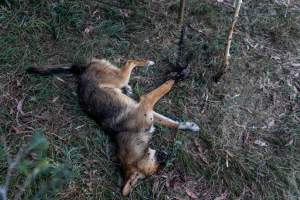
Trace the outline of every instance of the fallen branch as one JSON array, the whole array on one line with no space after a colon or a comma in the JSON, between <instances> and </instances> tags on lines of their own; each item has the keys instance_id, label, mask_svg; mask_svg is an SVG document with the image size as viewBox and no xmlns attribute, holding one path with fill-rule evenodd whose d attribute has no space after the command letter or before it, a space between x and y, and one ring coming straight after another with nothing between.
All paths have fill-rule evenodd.
<instances>
[{"instance_id":1,"label":"fallen branch","mask_svg":"<svg viewBox=\"0 0 300 200\"><path fill-rule=\"evenodd\" d=\"M240 8L241 8L242 0L237 0L237 3L235 7L235 11L232 23L230 27L229 26L229 30L227 38L226 47L225 45L224 61L221 66L219 70L215 76L214 75L214 79L217 83L221 77L224 73L225 74L229 66L230 49L233 35L233 33L235 26L236 25L239 14Z\"/></svg>"}]
</instances>

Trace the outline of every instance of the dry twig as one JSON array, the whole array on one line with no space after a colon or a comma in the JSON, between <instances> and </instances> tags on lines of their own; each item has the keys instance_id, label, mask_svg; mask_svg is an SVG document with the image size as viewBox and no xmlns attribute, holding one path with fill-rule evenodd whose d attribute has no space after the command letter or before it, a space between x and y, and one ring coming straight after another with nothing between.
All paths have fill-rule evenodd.
<instances>
[{"instance_id":1,"label":"dry twig","mask_svg":"<svg viewBox=\"0 0 300 200\"><path fill-rule=\"evenodd\" d=\"M204 154L203 149L199 142L195 139L194 138L194 143L199 153L200 154L198 154L200 158L205 164L209 165L209 163L207 159Z\"/></svg>"},{"instance_id":2,"label":"dry twig","mask_svg":"<svg viewBox=\"0 0 300 200\"><path fill-rule=\"evenodd\" d=\"M224 61L221 66L219 70L215 76L214 75L214 80L217 82L221 78L223 74L225 74L228 68L229 64L230 50L233 34L234 29L237 22L237 20L239 15L240 7L241 9L242 0L238 0L235 7L235 11L232 23L230 27L229 26L229 30L227 38L226 47L225 45Z\"/></svg>"},{"instance_id":3,"label":"dry twig","mask_svg":"<svg viewBox=\"0 0 300 200\"><path fill-rule=\"evenodd\" d=\"M185 11L186 0L180 0L180 6L178 16L178 23L179 27L182 25L184 17L184 12L185 14L184 10Z\"/></svg>"}]
</instances>

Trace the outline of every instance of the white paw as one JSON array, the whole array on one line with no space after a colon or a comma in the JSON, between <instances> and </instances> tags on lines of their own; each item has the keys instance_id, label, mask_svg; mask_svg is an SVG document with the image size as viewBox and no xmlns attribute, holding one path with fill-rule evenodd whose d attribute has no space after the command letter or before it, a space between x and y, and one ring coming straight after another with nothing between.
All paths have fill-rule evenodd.
<instances>
[{"instance_id":1,"label":"white paw","mask_svg":"<svg viewBox=\"0 0 300 200\"><path fill-rule=\"evenodd\" d=\"M155 127L152 125L149 131L149 133L154 133L155 131Z\"/></svg>"},{"instance_id":2,"label":"white paw","mask_svg":"<svg viewBox=\"0 0 300 200\"><path fill-rule=\"evenodd\" d=\"M147 66L151 66L155 64L155 62L150 60L149 60L147 64Z\"/></svg>"},{"instance_id":3,"label":"white paw","mask_svg":"<svg viewBox=\"0 0 300 200\"><path fill-rule=\"evenodd\" d=\"M129 85L127 85L123 87L124 91L124 93L128 96L132 95L133 93L132 87Z\"/></svg>"},{"instance_id":4,"label":"white paw","mask_svg":"<svg viewBox=\"0 0 300 200\"><path fill-rule=\"evenodd\" d=\"M181 122L180 121L179 126L178 128L184 130L190 130L196 132L200 130L199 126L195 123L193 122Z\"/></svg>"}]
</instances>

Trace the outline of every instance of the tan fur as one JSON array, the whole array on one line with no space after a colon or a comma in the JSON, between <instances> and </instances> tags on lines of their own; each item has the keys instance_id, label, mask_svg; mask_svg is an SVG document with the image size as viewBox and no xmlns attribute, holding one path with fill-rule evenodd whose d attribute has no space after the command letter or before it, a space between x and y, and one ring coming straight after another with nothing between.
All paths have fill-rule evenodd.
<instances>
[{"instance_id":1,"label":"tan fur","mask_svg":"<svg viewBox=\"0 0 300 200\"><path fill-rule=\"evenodd\" d=\"M156 103L165 95L170 91L174 84L175 80L169 80L154 90L140 97L140 101L136 101L122 92L122 88L129 88L128 84L132 70L138 66L149 66L155 64L151 61L145 60L128 60L121 69L113 65L108 61L103 59L93 59L79 76L78 95L83 109L100 124L111 132L117 141L118 147L118 157L122 166L124 174L124 185L122 191L122 195L128 195L139 179L152 175L159 169L159 163L157 157L156 151L149 147L149 143L151 139L154 123L158 123L168 127L198 131L198 126L190 122L178 122L168 118L152 110ZM42 69L32 68L30 71L45 74L48 69Z\"/></svg>"},{"instance_id":2,"label":"tan fur","mask_svg":"<svg viewBox=\"0 0 300 200\"><path fill-rule=\"evenodd\" d=\"M81 75L81 80L86 81L97 86L98 90L101 91L97 97L96 106L90 104L92 100L83 97L83 102L93 109L97 109L103 106L108 106L101 98L106 94L110 94L110 99L104 99L107 101L116 102L110 107L116 107L111 110L108 108L101 108L104 113L121 111L115 117L113 113L108 117L101 119L96 118L96 121L117 132L116 139L119 148L118 153L118 157L121 163L124 173L124 186L122 192L123 195L128 195L138 180L145 177L153 174L158 170L159 166L156 156L156 151L149 147L149 143L152 136L150 132L151 128L155 122L171 128L179 128L179 123L153 111L155 104L166 94L170 91L174 84L175 80L168 80L156 89L140 97L140 101L137 102L128 96L122 93L122 88L128 86L130 75L133 69L138 66L145 66L151 64L151 61L143 60L128 60L126 64L120 69L105 60L93 59L85 73ZM96 111L90 111L91 114Z\"/></svg>"}]
</instances>

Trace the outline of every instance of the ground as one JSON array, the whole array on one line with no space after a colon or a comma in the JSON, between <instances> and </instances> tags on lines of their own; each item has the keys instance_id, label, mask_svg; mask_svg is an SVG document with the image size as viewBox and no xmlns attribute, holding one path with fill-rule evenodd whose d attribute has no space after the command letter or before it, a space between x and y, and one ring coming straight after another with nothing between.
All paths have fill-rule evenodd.
<instances>
[{"instance_id":1,"label":"ground","mask_svg":"<svg viewBox=\"0 0 300 200\"><path fill-rule=\"evenodd\" d=\"M199 133L186 132L157 127L152 146L166 151L171 155L166 166L157 174L140 183L127 199L296 199L300 199L300 148L299 144L300 126L299 94L300 86L300 5L298 1L262 0L247 0L243 2L232 45L229 70L217 84L212 78L222 62L227 31L233 16L234 8L231 1L189 0L185 20L188 25L186 53L193 53L191 64L191 78L180 83L165 97L161 100L156 109L160 112L178 120L192 120L202 127ZM152 67L140 68L134 71L130 83L133 87L135 98L159 85L165 78L170 66L166 60L173 62L176 57L177 46L180 30L176 24L179 2L170 0L156 1L125 0L121 1L63 0L55 1L16 0L0 2L0 127L1 141L0 186L4 181L8 166L4 149L13 155L37 133L44 136L48 143L45 153L29 153L13 173L9 191L11 198L20 188L24 179L36 165L41 155L51 165L50 170L31 181L21 199L68 199L122 199L120 192L121 180L120 167L115 157L114 143L104 134L100 127L82 112L77 101L75 78L70 76L42 77L32 76L25 73L26 67L85 61L91 57L106 58L120 67L127 59L144 58L153 60L157 63ZM39 190L47 183L49 187L43 191Z\"/></svg>"}]
</instances>

